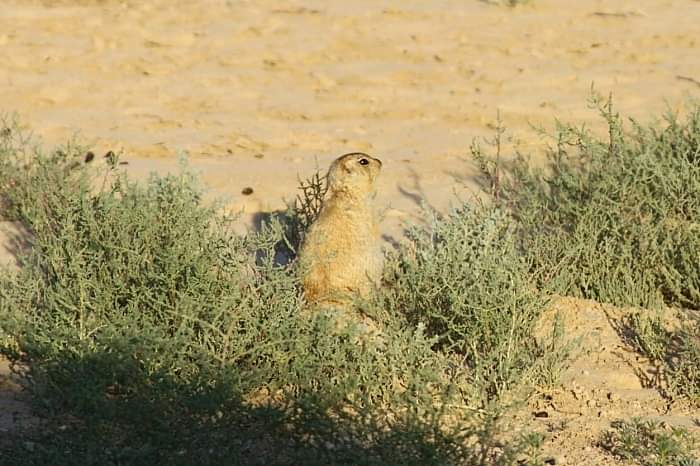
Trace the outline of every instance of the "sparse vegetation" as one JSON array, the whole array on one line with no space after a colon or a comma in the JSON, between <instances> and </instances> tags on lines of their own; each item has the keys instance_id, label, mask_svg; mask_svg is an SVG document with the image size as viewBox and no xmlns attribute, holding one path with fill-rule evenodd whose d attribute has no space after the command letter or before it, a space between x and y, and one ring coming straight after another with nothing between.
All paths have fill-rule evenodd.
<instances>
[{"instance_id":1,"label":"sparse vegetation","mask_svg":"<svg viewBox=\"0 0 700 466\"><path fill-rule=\"evenodd\" d=\"M682 397L700 407L700 329L692 317L687 317L686 321L681 324L680 328L670 329L666 327L660 315L647 312L638 312L630 317L625 328L631 335L633 344L638 351L648 357L659 366L658 379L653 382L664 391L669 397Z\"/></svg>"},{"instance_id":2,"label":"sparse vegetation","mask_svg":"<svg viewBox=\"0 0 700 466\"><path fill-rule=\"evenodd\" d=\"M613 428L605 433L599 445L610 454L635 464L643 466L695 466L700 465L700 461L692 456L691 451L694 446L695 442L686 429L669 427L658 422L635 418L630 421L620 421L613 424Z\"/></svg>"},{"instance_id":3,"label":"sparse vegetation","mask_svg":"<svg viewBox=\"0 0 700 466\"><path fill-rule=\"evenodd\" d=\"M608 125L608 138L602 141L587 130L561 125L556 135L556 145L548 153L548 164L542 169L534 168L522 154L507 167L486 155L477 144L473 148L474 156L497 191L493 193L499 204L507 208L517 220L528 252L536 269L542 272L542 284L556 293L583 297L617 305L656 308L665 304L700 309L700 269L698 259L700 248L700 134L700 106L683 121L668 115L664 127L645 127L631 120L631 130L626 131L621 117L614 110L612 102L594 98L593 104L599 108Z\"/></svg>"},{"instance_id":4,"label":"sparse vegetation","mask_svg":"<svg viewBox=\"0 0 700 466\"><path fill-rule=\"evenodd\" d=\"M586 298L621 306L629 306L653 310L668 306L689 309L691 314L700 308L700 142L700 105L683 120L668 114L662 125L643 126L632 120L626 129L620 115L614 111L612 100L593 96L593 102L607 123L608 137L602 140L587 130L561 125L555 137L556 144L548 153L548 162L544 168L533 167L522 154L509 164L500 161L500 130L496 142L497 154L489 157L477 143L471 151L483 172L495 204L507 209L517 222L525 254L531 262L535 276L541 278L539 287L557 294ZM635 345L666 368L670 392L698 401L700 390L700 351L697 318L690 318L682 331L668 332L647 312L643 312L626 329L636 332Z\"/></svg>"},{"instance_id":5,"label":"sparse vegetation","mask_svg":"<svg viewBox=\"0 0 700 466\"><path fill-rule=\"evenodd\" d=\"M658 384L671 396L700 401L700 338L696 317L700 296L700 107L684 120L668 116L663 126L625 125L609 101L595 100L609 128L607 140L562 124L545 167L533 167L523 155L504 163L497 133L495 157L476 145L472 149L494 201L485 205L461 205L444 216L428 211L425 225L409 227L404 241L387 255L383 287L372 300L357 303L358 309L380 329L380 337L368 337L362 324L340 325L334 313L307 314L298 285L294 258L305 231L318 213L325 186L319 175L303 183L300 196L284 215L272 216L246 236L233 235L229 219L202 202L197 180L185 172L136 184L119 171L118 156L109 157L105 171L85 165L85 149L73 143L46 155L10 121L0 130L0 181L3 217L23 222L31 233L32 249L19 270L0 273L0 334L3 353L24 370L23 380L44 425L22 433L23 441L0 446L0 462L16 464L338 464L540 464L537 451L543 440L535 435L504 436L498 419L510 402L537 384L555 383L567 350L560 325L544 340L535 339L535 325L553 294L581 297L640 309L622 328L629 343L663 367ZM645 464L694 464L688 432L643 421L616 424L600 443L611 455ZM685 309L683 325L675 330L664 325L656 311L667 306Z\"/></svg>"},{"instance_id":6,"label":"sparse vegetation","mask_svg":"<svg viewBox=\"0 0 700 466\"><path fill-rule=\"evenodd\" d=\"M427 227L412 227L407 232L407 240L391 258L387 271L388 290L385 294L384 309L400 309L411 326L424 324L428 333L437 337L436 348L459 357L470 371L471 398L485 404L515 386L544 356L544 350L532 336L534 325L547 303L547 297L535 287L535 281L529 274L530 265L520 254L512 221L500 209L464 205L443 218L434 215Z\"/></svg>"},{"instance_id":7,"label":"sparse vegetation","mask_svg":"<svg viewBox=\"0 0 700 466\"><path fill-rule=\"evenodd\" d=\"M434 272L421 278L423 287L443 267L444 280L469 257L483 261L471 264L469 300L455 301L460 293L443 290L439 306L424 323L415 312L428 309L406 277L417 276L410 248L398 253L387 270L392 284L374 301L361 304L382 330L381 338L365 338L359 325L338 326L333 314L305 314L293 264L279 265L275 258L282 244L292 253L314 213L310 209L321 188L304 197L284 223L273 217L258 231L242 237L230 232L230 219L217 215L215 206L203 206L196 181L184 171L180 176L154 177L144 184L134 183L118 170L118 158L110 157L106 174L82 164L84 149L73 145L47 155L32 149L15 126L3 132L0 178L8 214L28 225L34 246L18 272L4 271L0 279L0 315L4 354L25 370L23 381L45 425L22 433L22 440L2 446L0 462L16 464L397 464L514 464L516 454L530 447L531 442L515 438L505 447L497 440L500 394L525 385L516 378L538 364L540 356L529 331L544 302L517 255L503 215L495 211L464 210L434 221L430 231L414 231L414 248L442 247L449 251L431 264L427 257L420 260ZM506 255L493 262L479 255L481 245ZM464 311L479 317L483 330L465 319ZM487 346L474 348L466 338L482 337ZM487 287L478 282L481 275L496 279ZM293 226L299 234L285 237ZM432 247L433 231L441 232ZM501 324L501 312L510 318ZM459 239L466 232L471 242Z\"/></svg>"}]
</instances>

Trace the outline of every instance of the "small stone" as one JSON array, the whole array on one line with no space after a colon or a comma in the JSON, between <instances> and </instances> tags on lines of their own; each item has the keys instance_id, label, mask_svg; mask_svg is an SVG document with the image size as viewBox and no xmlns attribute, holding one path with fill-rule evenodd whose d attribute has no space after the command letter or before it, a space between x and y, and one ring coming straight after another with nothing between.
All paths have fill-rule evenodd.
<instances>
[{"instance_id":1,"label":"small stone","mask_svg":"<svg viewBox=\"0 0 700 466\"><path fill-rule=\"evenodd\" d=\"M241 192L242 194L247 196L253 194L254 191L253 188L249 187L245 187Z\"/></svg>"}]
</instances>

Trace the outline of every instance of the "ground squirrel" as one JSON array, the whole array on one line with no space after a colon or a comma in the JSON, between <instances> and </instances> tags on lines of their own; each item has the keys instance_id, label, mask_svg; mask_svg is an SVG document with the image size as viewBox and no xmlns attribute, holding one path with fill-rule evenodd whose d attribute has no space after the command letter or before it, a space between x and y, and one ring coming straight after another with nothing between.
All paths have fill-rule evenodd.
<instances>
[{"instance_id":1,"label":"ground squirrel","mask_svg":"<svg viewBox=\"0 0 700 466\"><path fill-rule=\"evenodd\" d=\"M314 304L341 304L352 298L353 293L365 297L378 283L381 277L383 260L379 236L378 221L373 202L376 192L375 182L381 170L382 162L363 153L350 153L339 157L331 165L327 176L328 192L318 217L310 227L300 251L300 259L303 286L306 300Z\"/></svg>"}]
</instances>

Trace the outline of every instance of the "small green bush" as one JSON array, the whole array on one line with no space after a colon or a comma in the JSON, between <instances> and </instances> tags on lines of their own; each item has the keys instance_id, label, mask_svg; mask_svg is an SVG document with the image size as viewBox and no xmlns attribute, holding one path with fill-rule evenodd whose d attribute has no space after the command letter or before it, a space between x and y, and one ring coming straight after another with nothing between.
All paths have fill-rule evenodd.
<instances>
[{"instance_id":1,"label":"small green bush","mask_svg":"<svg viewBox=\"0 0 700 466\"><path fill-rule=\"evenodd\" d=\"M654 421L635 418L630 421L620 421L613 424L613 429L606 432L600 442L600 447L615 456L645 466L688 466L700 464L697 458L691 458L691 451L695 444L695 440L686 429L668 427Z\"/></svg>"},{"instance_id":2,"label":"small green bush","mask_svg":"<svg viewBox=\"0 0 700 466\"><path fill-rule=\"evenodd\" d=\"M543 357L543 351L533 337L533 328L549 300L537 287L529 272L531 265L521 256L512 220L502 210L464 205L442 218L434 214L427 227L413 226L407 232L407 239L387 263L387 287L385 308L401 309L411 325L424 324L429 334L439 338L436 348L459 357L470 371L471 398L482 404L494 400L511 388Z\"/></svg>"},{"instance_id":3,"label":"small green bush","mask_svg":"<svg viewBox=\"0 0 700 466\"><path fill-rule=\"evenodd\" d=\"M508 166L497 158L486 155L478 144L473 147L473 155L482 168L498 204L507 208L518 221L525 251L542 278L541 285L557 293L588 298L621 306L656 308L665 304L700 309L700 134L700 105L683 122L669 115L663 127L641 125L633 121L629 132L624 129L621 117L614 111L611 100L604 102L595 97L594 101L608 124L608 139L601 140L585 130L561 125L556 137L556 146L547 153L547 163L543 170L535 168L521 154Z\"/></svg>"},{"instance_id":4,"label":"small green bush","mask_svg":"<svg viewBox=\"0 0 700 466\"><path fill-rule=\"evenodd\" d=\"M700 309L700 129L700 106L696 106L683 121L669 114L664 125L643 126L632 120L630 130L625 130L620 116L614 111L611 99L606 102L595 96L593 100L607 123L609 137L601 139L584 130L565 125L559 125L555 147L548 151L546 167L536 168L520 153L513 162L503 163L500 151L501 128L496 138L496 155L486 155L480 146L475 143L472 152L482 171L495 205L505 209L516 219L523 250L542 289L559 294L587 298L616 305L655 309L665 306L677 306L695 310ZM671 392L697 401L700 390L700 348L697 321L691 320L682 332L668 332L646 311L638 314L625 329L631 330L636 348L666 367L668 379L664 383Z\"/></svg>"},{"instance_id":5,"label":"small green bush","mask_svg":"<svg viewBox=\"0 0 700 466\"><path fill-rule=\"evenodd\" d=\"M700 405L700 329L697 324L692 318L683 323L679 329L675 330L665 328L660 315L651 315L647 312L637 312L630 317L625 327L627 333L631 335L632 343L637 350L648 357L663 369L659 372L659 380L654 381L658 386L666 391L667 395L685 398L696 405Z\"/></svg>"}]
</instances>

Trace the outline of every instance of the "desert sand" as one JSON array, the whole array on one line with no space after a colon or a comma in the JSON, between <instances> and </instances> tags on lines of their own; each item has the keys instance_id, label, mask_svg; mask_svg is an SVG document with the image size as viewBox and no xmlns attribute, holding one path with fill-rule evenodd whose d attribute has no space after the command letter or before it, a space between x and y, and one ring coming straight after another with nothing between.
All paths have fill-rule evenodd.
<instances>
[{"instance_id":1,"label":"desert sand","mask_svg":"<svg viewBox=\"0 0 700 466\"><path fill-rule=\"evenodd\" d=\"M442 210L458 195L469 196L474 189L473 168L465 159L474 138L490 137L498 112L523 151L537 155L547 141L531 126L553 129L555 119L594 126L600 122L587 103L592 85L604 95L612 92L620 112L646 121L667 109L680 110L689 96L700 94L700 4L697 0L575 1L534 0L515 9L476 0L340 1L125 0L6 0L0 14L0 112L15 112L51 147L76 135L99 151L122 150L130 171L139 176L176 169L177 154L188 154L191 166L202 174L212 197L223 197L229 208L245 212L248 223L255 212L276 210L295 194L296 184L347 151L365 151L385 161L379 204L385 209L385 231L395 235L402 220L415 219L422 201ZM251 196L240 193L246 186L253 189Z\"/></svg>"},{"instance_id":2,"label":"desert sand","mask_svg":"<svg viewBox=\"0 0 700 466\"><path fill-rule=\"evenodd\" d=\"M422 202L443 211L459 198L468 198L479 191L468 156L472 140L491 137L498 112L519 150L540 159L548 141L535 128L553 129L556 119L598 129L602 124L587 103L593 85L602 95L613 94L619 112L646 122L668 110L682 112L700 91L700 0L580 0L576 1L534 0L515 8L477 0L336 1L132 0L5 0L0 11L0 113L13 113L50 147L76 136L93 146L95 152L122 151L126 169L136 177L176 170L180 153L188 156L190 168L200 172L212 198L223 198L228 209L243 212L242 227L251 226L256 214L283 208L285 199L293 199L299 178L307 178L344 152L365 151L385 162L378 201L384 214L383 231L390 238L401 234L402 222L419 220ZM576 422L573 428L588 432L584 443L561 434L579 464L586 464L592 439L605 423L591 406L585 405L595 423ZM636 381L634 387L600 388L602 404L610 392L632 390L654 398ZM602 326L606 321L599 306L587 305ZM639 413L647 401L635 398L617 406L639 405ZM666 409L656 397L653 411Z\"/></svg>"}]
</instances>

